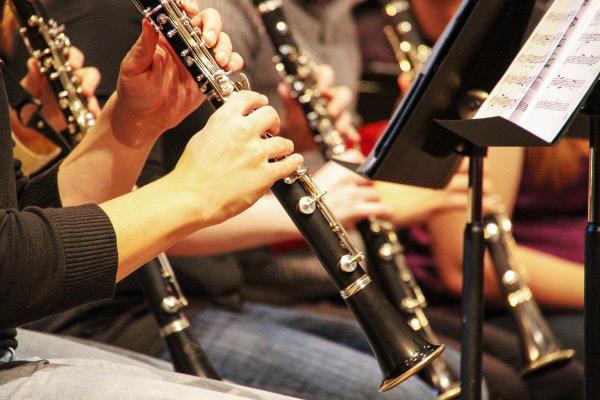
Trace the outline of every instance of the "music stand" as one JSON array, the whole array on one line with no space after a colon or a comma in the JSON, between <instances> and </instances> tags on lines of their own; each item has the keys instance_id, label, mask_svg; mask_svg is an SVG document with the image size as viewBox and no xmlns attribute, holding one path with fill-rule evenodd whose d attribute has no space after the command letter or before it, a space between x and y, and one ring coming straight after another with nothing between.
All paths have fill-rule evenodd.
<instances>
[{"instance_id":1,"label":"music stand","mask_svg":"<svg viewBox=\"0 0 600 400\"><path fill-rule=\"evenodd\" d=\"M470 103L469 94L490 90L502 76L519 49L534 4L534 0L466 0L436 45L430 59L390 121L385 133L357 172L373 179L433 188L444 188L454 174L462 156L470 157L469 174L469 218L465 231L465 242L463 264L463 319L461 373L463 399L476 400L481 398L482 373L481 369L483 302L483 265L484 243L482 213L482 188L483 160L488 146L516 146L549 145L529 133L514 129L500 121L489 119L485 122L495 128L481 130L480 121L459 121L459 110L455 104Z\"/></svg>"}]
</instances>

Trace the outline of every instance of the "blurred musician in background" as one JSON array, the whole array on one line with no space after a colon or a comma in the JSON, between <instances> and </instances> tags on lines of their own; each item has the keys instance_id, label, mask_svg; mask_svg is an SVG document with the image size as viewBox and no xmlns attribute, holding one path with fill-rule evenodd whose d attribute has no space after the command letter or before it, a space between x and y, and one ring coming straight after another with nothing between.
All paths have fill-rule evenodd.
<instances>
[{"instance_id":1,"label":"blurred musician in background","mask_svg":"<svg viewBox=\"0 0 600 400\"><path fill-rule=\"evenodd\" d=\"M538 302L549 309L546 314L549 323L565 347L574 348L580 358L583 354L583 271L582 267L584 248L582 231L586 222L587 170L587 143L577 140L567 139L554 149L491 149L486 165L486 176L512 215L515 237L519 245L516 256L528 270L529 283ZM462 234L466 217L464 211L448 210L430 216L425 224L413 227L405 239L408 259L433 303L446 308L458 307L462 283ZM563 398L576 398L582 389L582 371L580 363L575 363L566 370L550 371L525 378L533 398L548 398L551 394ZM411 1L417 19L428 40L434 40L442 30L460 1ZM486 292L490 309L503 309L498 284L490 260L486 258ZM490 336L491 329L488 323L484 329L484 347L487 352L511 364L511 358L503 347ZM516 332L513 316L506 312L489 311L488 321L508 331ZM455 320L436 318L436 313L431 313L432 324L442 334L453 336L459 327ZM538 0L532 22L532 27L551 2ZM403 93L408 89L409 82L400 75L399 82ZM562 388L565 394L558 394L554 388ZM493 379L487 373L488 383Z\"/></svg>"},{"instance_id":2,"label":"blurred musician in background","mask_svg":"<svg viewBox=\"0 0 600 400\"><path fill-rule=\"evenodd\" d=\"M548 321L563 344L576 350L578 357L583 357L583 323L584 283L583 274L584 239L582 233L586 224L587 202L587 178L588 148L587 141L567 138L553 148L501 149L490 149L486 167L486 176L492 181L497 192L513 217L514 235L518 244L517 256L527 269L529 284L537 301L548 310L546 316ZM432 218L427 224L438 274L450 294L459 295L462 280L460 272L462 255L456 247L461 240L456 236L462 228L465 214L454 212L446 212ZM486 294L490 300L497 299L498 295L496 282L488 260L486 260ZM498 316L491 315L489 321L511 330L510 315ZM537 19L541 16L550 1L537 1Z\"/></svg>"}]
</instances>

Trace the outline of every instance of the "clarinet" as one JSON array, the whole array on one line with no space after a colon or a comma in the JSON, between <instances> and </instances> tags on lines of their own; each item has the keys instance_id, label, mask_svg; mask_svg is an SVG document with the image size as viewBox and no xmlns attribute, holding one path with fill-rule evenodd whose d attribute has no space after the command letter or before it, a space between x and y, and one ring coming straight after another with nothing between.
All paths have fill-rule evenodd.
<instances>
[{"instance_id":1,"label":"clarinet","mask_svg":"<svg viewBox=\"0 0 600 400\"><path fill-rule=\"evenodd\" d=\"M136 273L141 283L160 328L160 333L164 340L170 353L175 370L179 372L217 380L221 379L191 331L189 321L184 312L188 302L179 285L172 267L166 255L162 253L158 257L142 267Z\"/></svg>"},{"instance_id":2,"label":"clarinet","mask_svg":"<svg viewBox=\"0 0 600 400\"><path fill-rule=\"evenodd\" d=\"M315 184L306 168L302 167L290 176L275 183L272 190L332 279L343 298L353 312L368 338L383 374L383 380L380 390L389 390L418 372L443 352L444 346L431 344L409 327L403 318L372 282L361 266L364 256L357 248L324 201L325 194ZM161 31L199 86L209 102L216 108L225 103L231 94L248 87L246 78L235 83L217 63L206 45L198 28L193 27L180 2L175 0L133 0L143 15L151 21L157 30Z\"/></svg>"},{"instance_id":3,"label":"clarinet","mask_svg":"<svg viewBox=\"0 0 600 400\"><path fill-rule=\"evenodd\" d=\"M94 125L95 119L92 113L87 110L86 101L82 93L79 80L74 76L66 58L70 45L70 41L64 32L64 27L51 18L43 4L37 0L10 0L19 24L21 37L32 57L37 60L41 72L48 78L68 125L67 134L60 135L62 140L58 143L63 150L63 155L67 154L79 143L90 128ZM165 341L176 371L214 379L220 379L218 375L189 329L190 324L183 312L188 303L182 293L168 258L163 253L135 273L140 280L160 329L161 335Z\"/></svg>"},{"instance_id":4,"label":"clarinet","mask_svg":"<svg viewBox=\"0 0 600 400\"><path fill-rule=\"evenodd\" d=\"M82 93L79 79L75 76L66 58L71 44L69 39L64 32L64 25L60 25L49 16L46 9L39 0L10 0L19 28L19 32L23 42L31 55L37 62L40 72L47 78L51 88L57 98L58 104L67 122L67 130L56 136L48 137L66 153L72 150L95 123L95 116L88 110L86 100Z\"/></svg>"},{"instance_id":5,"label":"clarinet","mask_svg":"<svg viewBox=\"0 0 600 400\"><path fill-rule=\"evenodd\" d=\"M431 53L431 47L425 44L424 37L412 12L409 0L379 0L383 7L388 23L384 28L384 33L387 39L390 44L401 71L407 77L410 83L414 80Z\"/></svg>"},{"instance_id":6,"label":"clarinet","mask_svg":"<svg viewBox=\"0 0 600 400\"><path fill-rule=\"evenodd\" d=\"M516 243L512 234L512 223L504 212L495 213L484 217L484 229L486 244L492 258L499 285L504 298L514 318L519 331L524 367L522 371L522 375L534 373L550 366L563 364L570 361L574 356L574 349L562 349L559 342L554 335L544 318L534 298L531 289L527 286L526 272L515 256Z\"/></svg>"},{"instance_id":7,"label":"clarinet","mask_svg":"<svg viewBox=\"0 0 600 400\"><path fill-rule=\"evenodd\" d=\"M312 134L324 158L328 159L346 151L344 139L336 129L327 111L327 102L318 89L315 78L315 63L301 51L289 29L280 1L253 0L262 18L263 24L277 54L273 59L278 73L290 89L290 94L302 108ZM373 279L381 288L389 300L408 322L411 327L433 343L439 343L424 312L426 300L403 255L403 250L391 222L373 217L368 220L359 222L357 227L365 244L369 272ZM424 369L422 375L437 391L440 399L450 399L458 397L461 393L459 380L442 355Z\"/></svg>"}]
</instances>

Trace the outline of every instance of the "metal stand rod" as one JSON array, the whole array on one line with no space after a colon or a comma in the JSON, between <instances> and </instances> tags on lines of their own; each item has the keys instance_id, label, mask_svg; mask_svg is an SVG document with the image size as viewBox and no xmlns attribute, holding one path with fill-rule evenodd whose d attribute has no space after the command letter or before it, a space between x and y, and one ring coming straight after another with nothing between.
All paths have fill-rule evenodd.
<instances>
[{"instance_id":1,"label":"metal stand rod","mask_svg":"<svg viewBox=\"0 0 600 400\"><path fill-rule=\"evenodd\" d=\"M461 375L463 400L481 400L482 371L482 331L484 302L483 297L483 260L485 247L482 210L483 162L486 150L472 145L469 154L469 201L468 218L464 236L463 271L462 329Z\"/></svg>"},{"instance_id":2,"label":"metal stand rod","mask_svg":"<svg viewBox=\"0 0 600 400\"><path fill-rule=\"evenodd\" d=\"M590 158L589 181L588 220L585 236L585 400L600 400L600 380L598 376L600 369L600 191L600 167L598 157L600 149L600 115L599 110L592 110L590 136Z\"/></svg>"}]
</instances>

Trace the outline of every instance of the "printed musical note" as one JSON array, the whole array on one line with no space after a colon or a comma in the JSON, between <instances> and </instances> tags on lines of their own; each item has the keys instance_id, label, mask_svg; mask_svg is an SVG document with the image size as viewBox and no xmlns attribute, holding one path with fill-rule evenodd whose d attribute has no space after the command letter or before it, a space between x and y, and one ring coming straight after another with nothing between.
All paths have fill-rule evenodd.
<instances>
[{"instance_id":1,"label":"printed musical note","mask_svg":"<svg viewBox=\"0 0 600 400\"><path fill-rule=\"evenodd\" d=\"M509 68L492 92L477 114L476 118L499 116L506 118L548 142L552 142L561 131L578 107L591 86L596 83L600 74L600 0L556 0L542 19Z\"/></svg>"}]
</instances>

